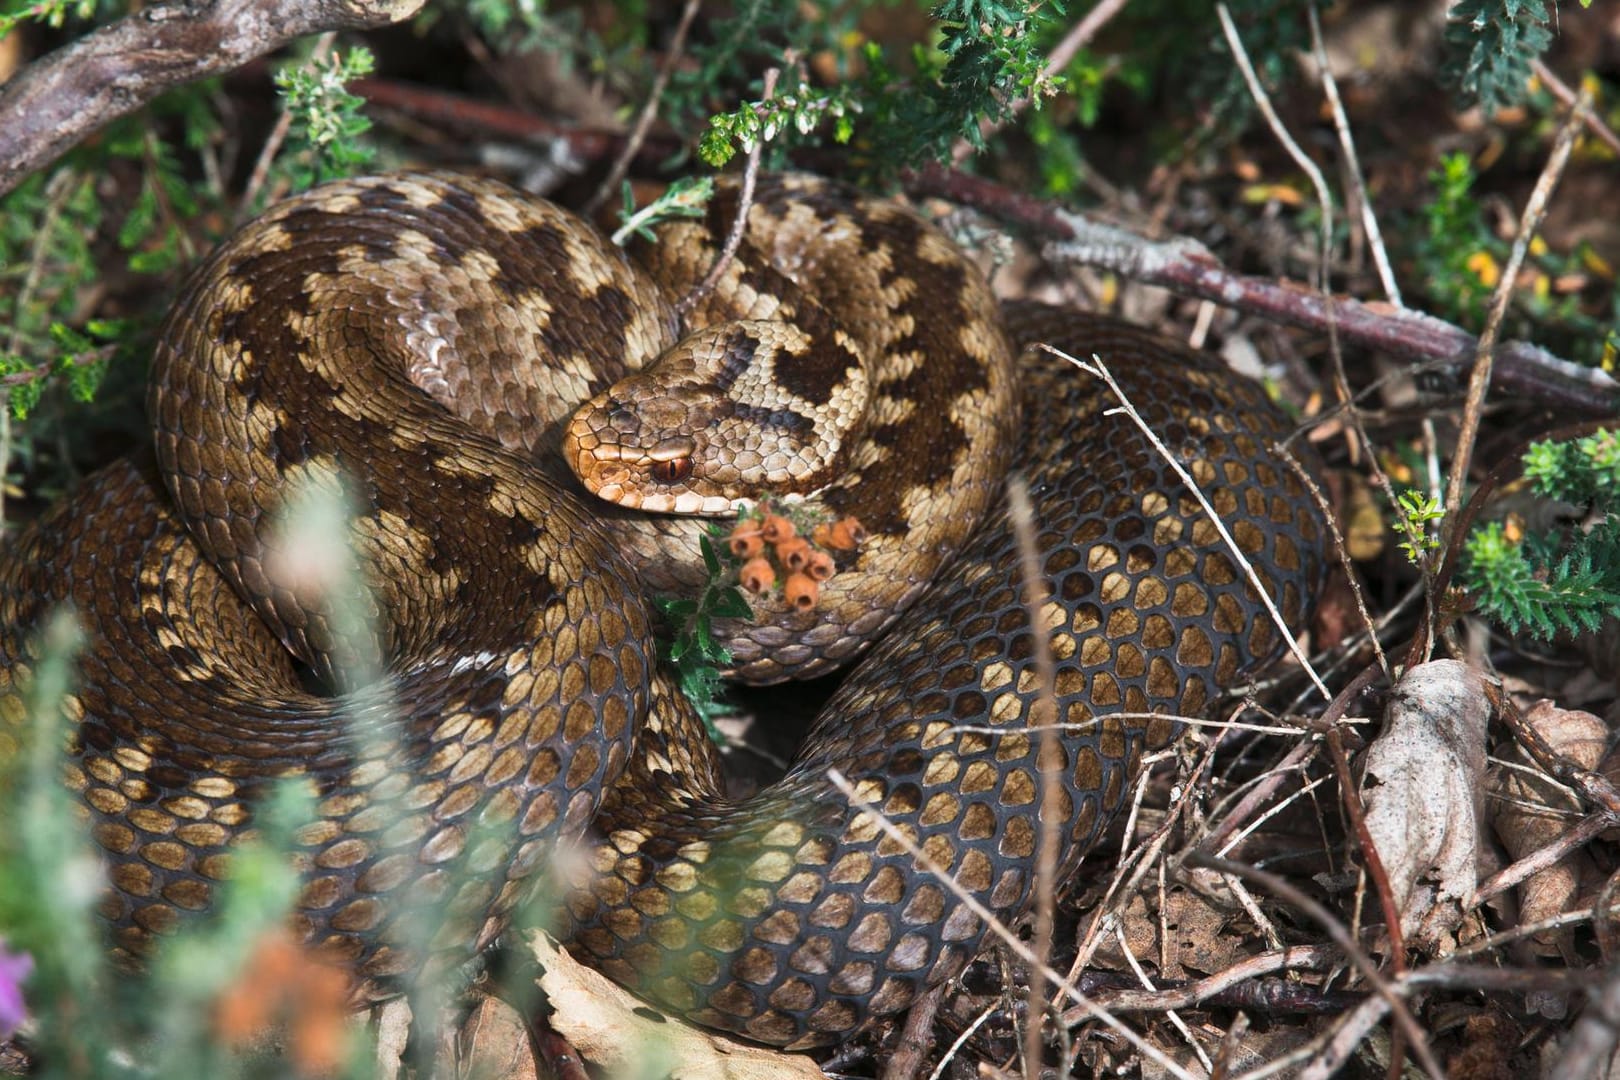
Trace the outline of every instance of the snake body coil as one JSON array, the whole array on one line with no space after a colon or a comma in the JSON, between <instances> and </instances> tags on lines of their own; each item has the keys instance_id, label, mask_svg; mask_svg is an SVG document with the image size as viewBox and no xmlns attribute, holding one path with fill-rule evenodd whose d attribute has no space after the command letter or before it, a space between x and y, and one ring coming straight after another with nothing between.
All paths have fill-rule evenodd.
<instances>
[{"instance_id":1,"label":"snake body coil","mask_svg":"<svg viewBox=\"0 0 1620 1080\"><path fill-rule=\"evenodd\" d=\"M125 460L98 474L0 553L0 752L13 747L49 612L70 603L89 633L68 713L75 722L70 778L110 867L107 902L120 950L141 953L184 912L206 908L270 780L306 775L318 790L317 818L298 833L300 933L381 993L395 976L462 958L501 931L560 841L587 835L591 871L564 903L574 949L655 1003L767 1042L803 1047L834 1042L960 970L983 938L981 921L830 784L836 768L968 892L1003 918L1023 910L1034 883L1040 740L1027 730L1040 687L1016 551L996 495L1010 454L1032 488L1045 595L1033 620L1052 645L1059 721L1066 876L1120 805L1143 754L1172 742L1179 722L1280 649L1282 637L1190 491L1095 381L1032 355L1015 375L985 286L933 231L906 212L801 177L767 182L750 219L750 245L709 317L762 319L786 312L818 333L883 353L866 376L877 416L840 458L849 479L817 497L876 528L828 612L726 628L745 673L766 680L847 659L884 625L895 623L837 691L786 778L744 804L723 797L714 748L657 668L640 587L621 550L658 554L692 542L689 526L622 524L535 463L572 408L671 344L675 289L704 270L727 199L682 254L654 248L660 288L576 219L495 183L427 174L342 182L284 202L218 250L193 279L160 337L151 398L157 461ZM1258 390L1160 338L1105 319L1033 308L1010 316L1021 336L1104 358L1139 411L1210 499L1291 627L1303 621L1320 567L1321 522L1300 481L1270 448L1287 426ZM298 542L300 491L344 496L353 560ZM822 239L811 257L787 240L795 220ZM550 354L552 375L527 370L537 352Z\"/></svg>"}]
</instances>

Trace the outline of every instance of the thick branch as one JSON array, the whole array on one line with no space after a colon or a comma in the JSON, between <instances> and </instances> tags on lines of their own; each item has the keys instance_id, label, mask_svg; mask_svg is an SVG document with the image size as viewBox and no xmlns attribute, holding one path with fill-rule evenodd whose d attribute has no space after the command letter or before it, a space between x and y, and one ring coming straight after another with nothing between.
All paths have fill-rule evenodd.
<instances>
[{"instance_id":1,"label":"thick branch","mask_svg":"<svg viewBox=\"0 0 1620 1080\"><path fill-rule=\"evenodd\" d=\"M0 89L0 195L104 125L141 107L167 88L233 69L300 36L333 30L366 29L401 21L415 14L426 0L300 0L291 4L270 0L215 0L211 2L159 4L120 19L34 62Z\"/></svg>"},{"instance_id":2,"label":"thick branch","mask_svg":"<svg viewBox=\"0 0 1620 1080\"><path fill-rule=\"evenodd\" d=\"M1082 263L1114 271L1135 280L1302 328L1325 332L1331 324L1343 340L1414 361L1433 363L1456 375L1472 364L1478 339L1459 327L1417 311L1320 292L1293 283L1234 273L1198 242L1185 238L1157 241L1059 209L1049 202L1012 192L984 179L930 166L907 176L910 191L970 205L1045 240L1047 256L1058 262ZM1562 360L1536 345L1512 340L1495 346L1492 385L1499 390L1560 406L1594 412L1620 410L1620 384L1603 372Z\"/></svg>"}]
</instances>

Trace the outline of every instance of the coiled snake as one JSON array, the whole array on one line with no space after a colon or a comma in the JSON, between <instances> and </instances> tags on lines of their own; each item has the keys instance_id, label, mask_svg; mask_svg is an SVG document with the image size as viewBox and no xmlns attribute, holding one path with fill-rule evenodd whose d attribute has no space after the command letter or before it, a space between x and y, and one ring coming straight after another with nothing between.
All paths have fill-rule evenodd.
<instances>
[{"instance_id":1,"label":"coiled snake","mask_svg":"<svg viewBox=\"0 0 1620 1080\"><path fill-rule=\"evenodd\" d=\"M699 342L738 385L744 365L765 358L784 389L743 409L769 431L812 427L805 410L865 398L868 418L827 454L840 479L801 494L872 531L809 615L765 604L756 620L718 624L744 675L762 681L828 669L893 624L833 696L787 777L744 803L722 795L714 749L656 664L643 589L689 588L707 573L690 555L698 525L590 504L550 464L568 413L674 341L677 299L707 270L738 200L724 191L702 221L674 225L633 264L576 218L496 183L430 173L340 182L282 202L221 247L193 277L159 335L149 402L157 453L107 467L0 553L0 750L13 749L46 617L70 603L89 634L67 710L75 724L69 777L107 861L116 950L136 953L212 897L271 777L307 775L318 790L317 816L296 837L304 887L293 922L308 943L352 966L369 991L485 946L528 897L559 844L586 836L588 873L560 905L574 950L659 1005L772 1044L830 1044L960 970L981 943L981 921L829 784L834 766L973 896L1010 919L1032 892L1039 782L1030 706L1040 692L1016 552L998 500L1012 455L1034 494L1045 598L1035 616L1056 658L1066 876L1120 805L1143 754L1172 742L1179 722L1278 650L1282 637L1191 493L1095 381L1033 353L1016 371L994 303L972 265L911 212L806 177L763 180L742 253L692 319L793 320L780 350L725 322ZM1020 336L1103 357L1144 417L1210 498L1291 626L1303 621L1321 564L1319 514L1270 445L1288 426L1257 388L1154 336L1103 318L1031 308L1008 316ZM301 488L346 495L352 556L310 558L285 522ZM800 375L792 356L815 350L824 362Z\"/></svg>"}]
</instances>

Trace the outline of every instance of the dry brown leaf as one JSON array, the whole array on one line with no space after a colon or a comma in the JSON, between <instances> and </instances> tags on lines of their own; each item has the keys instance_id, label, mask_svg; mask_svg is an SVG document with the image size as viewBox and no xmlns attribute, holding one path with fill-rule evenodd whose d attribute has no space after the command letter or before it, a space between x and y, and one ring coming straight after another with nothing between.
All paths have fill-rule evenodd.
<instances>
[{"instance_id":1,"label":"dry brown leaf","mask_svg":"<svg viewBox=\"0 0 1620 1080\"><path fill-rule=\"evenodd\" d=\"M1523 859L1551 843L1568 828L1581 808L1572 791L1540 775L1528 755L1516 743L1500 756L1522 768L1493 767L1489 789L1495 797L1489 803L1491 822L1500 842L1513 860ZM1603 722L1591 713L1561 709L1549 700L1539 701L1525 713L1524 720L1558 753L1586 770L1597 769L1609 734ZM1517 889L1520 922L1532 923L1565 913L1576 905L1584 883L1596 874L1585 851L1577 851L1529 878ZM1571 947L1571 929L1536 934L1532 939L1540 955L1563 955Z\"/></svg>"},{"instance_id":2,"label":"dry brown leaf","mask_svg":"<svg viewBox=\"0 0 1620 1080\"><path fill-rule=\"evenodd\" d=\"M1223 970L1237 959L1243 934L1229 928L1231 913L1216 906L1211 900L1189 889L1178 887L1165 890L1163 912L1142 893L1134 897L1120 914L1120 928L1136 960L1165 979L1186 979ZM1111 934L1097 950L1093 964L1121 971L1126 965L1119 939ZM1161 946L1160 927L1168 932L1168 950Z\"/></svg>"},{"instance_id":3,"label":"dry brown leaf","mask_svg":"<svg viewBox=\"0 0 1620 1080\"><path fill-rule=\"evenodd\" d=\"M1386 872L1407 942L1433 952L1461 919L1461 902L1475 890L1486 729L1490 711L1479 675L1462 662L1442 659L1414 668L1394 688L1383 732L1367 751L1363 787L1367 828Z\"/></svg>"},{"instance_id":4,"label":"dry brown leaf","mask_svg":"<svg viewBox=\"0 0 1620 1080\"><path fill-rule=\"evenodd\" d=\"M739 1042L660 1014L594 970L585 967L563 952L554 940L540 931L528 935L529 949L544 973L538 982L551 1004L550 1025L589 1062L613 1074L666 1076L674 1080L823 1080L823 1073L810 1057Z\"/></svg>"},{"instance_id":5,"label":"dry brown leaf","mask_svg":"<svg viewBox=\"0 0 1620 1080\"><path fill-rule=\"evenodd\" d=\"M498 1078L502 1080L538 1080L539 1074L531 1041L524 1019L512 1006L496 997L483 997L460 1026L458 1039L454 1045L455 1060L449 1062L441 1054L438 1075Z\"/></svg>"},{"instance_id":6,"label":"dry brown leaf","mask_svg":"<svg viewBox=\"0 0 1620 1080\"><path fill-rule=\"evenodd\" d=\"M1344 485L1344 493L1341 512L1346 523L1344 530L1346 545L1352 560L1369 561L1380 556L1386 547L1390 531L1368 483L1358 473L1344 472L1334 475Z\"/></svg>"}]
</instances>

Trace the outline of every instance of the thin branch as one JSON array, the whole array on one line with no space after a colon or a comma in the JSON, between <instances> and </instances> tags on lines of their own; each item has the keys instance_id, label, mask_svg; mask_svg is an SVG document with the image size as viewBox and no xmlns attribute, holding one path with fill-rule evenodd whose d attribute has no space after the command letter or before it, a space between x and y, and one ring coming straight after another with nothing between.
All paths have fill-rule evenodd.
<instances>
[{"instance_id":1,"label":"thin branch","mask_svg":"<svg viewBox=\"0 0 1620 1080\"><path fill-rule=\"evenodd\" d=\"M1050 346L1038 345L1041 349L1050 352L1103 381L1122 405L1104 412L1105 416L1122 412L1130 418L1152 444L1159 455L1177 474L1180 480L1193 494L1259 597L1286 645L1326 701L1334 698L1314 669L1309 658L1295 639L1294 631L1290 628L1249 560L1230 533L1220 515L1209 502L1207 497L1187 472L1177 456L1171 453L1158 436L1142 418L1113 377L1105 363L1095 355L1091 362L1082 361Z\"/></svg>"},{"instance_id":2,"label":"thin branch","mask_svg":"<svg viewBox=\"0 0 1620 1080\"><path fill-rule=\"evenodd\" d=\"M425 0L303 0L295 5L267 0L216 0L212 3L155 5L135 12L35 61L0 89L0 184L1 195L104 125L133 112L170 87L234 69L297 38L325 31L366 29L399 22L416 14Z\"/></svg>"},{"instance_id":3,"label":"thin branch","mask_svg":"<svg viewBox=\"0 0 1620 1080\"><path fill-rule=\"evenodd\" d=\"M1550 842L1523 858L1502 869L1477 886L1471 899L1463 907L1470 909L1564 859L1616 824L1614 814L1601 810L1588 816Z\"/></svg>"},{"instance_id":4,"label":"thin branch","mask_svg":"<svg viewBox=\"0 0 1620 1080\"><path fill-rule=\"evenodd\" d=\"M1594 922L1605 913L1610 916L1620 915L1620 907L1608 907L1602 909L1586 908L1569 912L1513 927L1482 939L1459 946L1448 959L1453 962L1493 950L1545 932Z\"/></svg>"},{"instance_id":5,"label":"thin branch","mask_svg":"<svg viewBox=\"0 0 1620 1080\"><path fill-rule=\"evenodd\" d=\"M1234 836L1217 850L1216 854L1222 857L1229 857L1233 851L1268 821L1284 812L1296 801L1311 795L1319 788L1327 783L1328 778L1324 776L1304 781L1298 789L1278 801L1239 829Z\"/></svg>"},{"instance_id":6,"label":"thin branch","mask_svg":"<svg viewBox=\"0 0 1620 1080\"><path fill-rule=\"evenodd\" d=\"M1338 951L1326 946L1293 946L1256 955L1234 963L1214 975L1174 987L1153 991L1137 990L1099 991L1092 995L1093 1000L1105 1003L1111 1010L1126 1012L1157 1012L1191 1008L1208 1001L1238 985L1278 971L1301 970L1323 970L1337 961ZM1067 1024L1075 1024L1085 1019L1084 1014L1069 1010L1062 1017Z\"/></svg>"},{"instance_id":7,"label":"thin branch","mask_svg":"<svg viewBox=\"0 0 1620 1080\"><path fill-rule=\"evenodd\" d=\"M1313 53L1319 71L1324 94L1329 104L1344 160L1369 246L1386 298L1398 307L1404 306L1367 190L1349 124L1327 56L1315 0L1306 7L1311 32Z\"/></svg>"},{"instance_id":8,"label":"thin branch","mask_svg":"<svg viewBox=\"0 0 1620 1080\"><path fill-rule=\"evenodd\" d=\"M1281 457L1295 475L1306 487L1326 523L1346 581L1349 586L1378 664L1386 678L1393 678L1392 670L1378 637L1376 624L1372 616L1336 515L1316 479L1301 463L1286 446L1275 445L1272 450Z\"/></svg>"},{"instance_id":9,"label":"thin branch","mask_svg":"<svg viewBox=\"0 0 1620 1080\"><path fill-rule=\"evenodd\" d=\"M1268 775L1255 785L1220 821L1199 843L1206 850L1221 850L1231 835L1244 825L1248 820L1292 772L1303 767L1307 758L1319 750L1316 740L1301 740L1276 767L1268 771ZM1326 730L1337 724L1362 692L1377 679L1381 670L1375 665L1367 665L1361 672L1347 683L1334 698L1317 722Z\"/></svg>"},{"instance_id":10,"label":"thin branch","mask_svg":"<svg viewBox=\"0 0 1620 1080\"><path fill-rule=\"evenodd\" d=\"M928 1080L941 1080L950 1064L966 1043L1000 1007L999 1001L993 1001L990 1005L986 1006L962 1032L943 1056L930 1075Z\"/></svg>"},{"instance_id":11,"label":"thin branch","mask_svg":"<svg viewBox=\"0 0 1620 1080\"><path fill-rule=\"evenodd\" d=\"M1056 674L1050 636L1043 628L1042 606L1051 599L1036 546L1034 514L1027 486L1017 476L1007 482L1008 514L1014 530L1019 557L1023 600L1033 642L1034 667L1040 688L1027 719L1031 726L1038 726L1039 824L1035 886L1036 900L1032 949L1042 964L1029 972L1024 1050L1026 1075L1040 1071L1042 1032L1047 1006L1047 988L1040 969L1050 962L1056 911L1056 881L1062 846L1061 826L1065 756L1055 725L1057 721Z\"/></svg>"},{"instance_id":12,"label":"thin branch","mask_svg":"<svg viewBox=\"0 0 1620 1080\"><path fill-rule=\"evenodd\" d=\"M1366 810L1345 750L1340 729L1333 728L1328 731L1324 740L1330 760L1338 777L1340 802L1345 811L1366 865L1366 871L1373 884L1385 921L1385 930L1390 942L1390 965L1398 976L1407 972L1404 935L1401 924L1401 909L1394 899L1393 891L1380 849L1366 822Z\"/></svg>"},{"instance_id":13,"label":"thin branch","mask_svg":"<svg viewBox=\"0 0 1620 1080\"><path fill-rule=\"evenodd\" d=\"M740 246L746 231L748 214L754 197L762 152L765 140L760 137L748 153L735 217L721 251L704 279L679 302L676 310L683 316L715 287ZM771 101L782 69L773 66L764 73L761 102ZM794 53L790 50L783 56L786 63L794 63Z\"/></svg>"},{"instance_id":14,"label":"thin branch","mask_svg":"<svg viewBox=\"0 0 1620 1080\"><path fill-rule=\"evenodd\" d=\"M1063 210L1049 201L1017 193L986 179L935 165L905 173L906 190L915 195L940 197L979 210L1042 239L1046 257L1056 263L1085 263L1186 296L1321 333L1333 324L1343 341L1444 370L1460 371L1478 350L1478 340L1465 330L1424 313L1337 295L1324 295L1289 282L1235 273L1222 265L1203 245L1185 236L1161 242ZM1492 379L1497 390L1588 414L1611 412L1620 407L1620 383L1603 371L1565 361L1530 343L1509 342L1496 345Z\"/></svg>"},{"instance_id":15,"label":"thin branch","mask_svg":"<svg viewBox=\"0 0 1620 1080\"><path fill-rule=\"evenodd\" d=\"M590 219L601 206L616 193L645 140L658 111L659 105L675 68L684 52L685 40L700 6L700 0L687 0L675 32L636 122L604 180L582 209L582 216Z\"/></svg>"},{"instance_id":16,"label":"thin branch","mask_svg":"<svg viewBox=\"0 0 1620 1080\"><path fill-rule=\"evenodd\" d=\"M1120 1036L1167 1073L1181 1080L1194 1080L1191 1075L1118 1019L1089 999L1055 970L1041 963L1026 944L989 909L934 860L907 834L885 816L880 808L861 796L840 770L829 768L826 777L844 796L851 806L869 816L881 832L914 859L917 867L935 879L970 910L1002 944L1032 968L1039 966L1044 968L1044 976L1075 1004Z\"/></svg>"},{"instance_id":17,"label":"thin branch","mask_svg":"<svg viewBox=\"0 0 1620 1080\"><path fill-rule=\"evenodd\" d=\"M1532 61L1532 72L1563 105L1573 107L1577 100L1577 93L1564 83L1541 59ZM1583 119L1588 130L1614 152L1620 156L1620 137L1604 120L1599 114L1588 110Z\"/></svg>"},{"instance_id":18,"label":"thin branch","mask_svg":"<svg viewBox=\"0 0 1620 1080\"><path fill-rule=\"evenodd\" d=\"M1398 1026L1404 1031L1421 1066L1436 1080L1445 1076L1414 1017L1400 998L1396 986L1382 976L1376 965L1339 921L1326 908L1278 875L1239 863L1194 851L1185 856L1185 865L1215 870L1221 873L1256 882L1321 925L1359 971L1376 989L1378 998L1387 1003Z\"/></svg>"},{"instance_id":19,"label":"thin branch","mask_svg":"<svg viewBox=\"0 0 1620 1080\"><path fill-rule=\"evenodd\" d=\"M1129 937L1123 925L1115 924L1114 931L1120 952L1131 971L1148 993L1157 993L1158 989L1131 948ZM1165 1015L1180 1034L1206 1072L1213 1072L1214 1066L1177 1009L1166 1009ZM1165 941L1168 937L1161 926L1160 941Z\"/></svg>"},{"instance_id":20,"label":"thin branch","mask_svg":"<svg viewBox=\"0 0 1620 1080\"><path fill-rule=\"evenodd\" d=\"M276 122L264 143L251 173L240 203L244 207L253 207L261 190L268 177L270 169L290 130L293 116L289 101L284 99ZM314 64L326 58L336 41L336 33L329 31L318 38L310 53L309 61Z\"/></svg>"},{"instance_id":21,"label":"thin branch","mask_svg":"<svg viewBox=\"0 0 1620 1080\"><path fill-rule=\"evenodd\" d=\"M1251 98L1279 142L1295 163L1309 178L1316 192L1322 213L1319 270L1320 278L1319 285L1325 294L1328 290L1328 268L1330 260L1333 217L1333 199L1321 170L1292 137L1276 112L1255 71L1225 3L1216 3L1216 12L1229 48L1243 76Z\"/></svg>"},{"instance_id":22,"label":"thin branch","mask_svg":"<svg viewBox=\"0 0 1620 1080\"><path fill-rule=\"evenodd\" d=\"M1558 133L1551 154L1522 213L1515 242L1492 297L1485 326L1477 344L1474 363L1468 387L1465 409L1452 460L1446 495L1447 521L1453 523L1460 506L1486 397L1491 384L1494 345L1513 293L1518 273L1533 237L1538 230L1549 200L1567 164L1577 135L1584 125L1583 117L1590 110L1591 91L1584 88Z\"/></svg>"},{"instance_id":23,"label":"thin branch","mask_svg":"<svg viewBox=\"0 0 1620 1080\"><path fill-rule=\"evenodd\" d=\"M949 984L944 981L916 1000L907 1013L896 1045L884 1066L881 1080L912 1080L921 1070L930 1042L929 1035Z\"/></svg>"}]
</instances>

